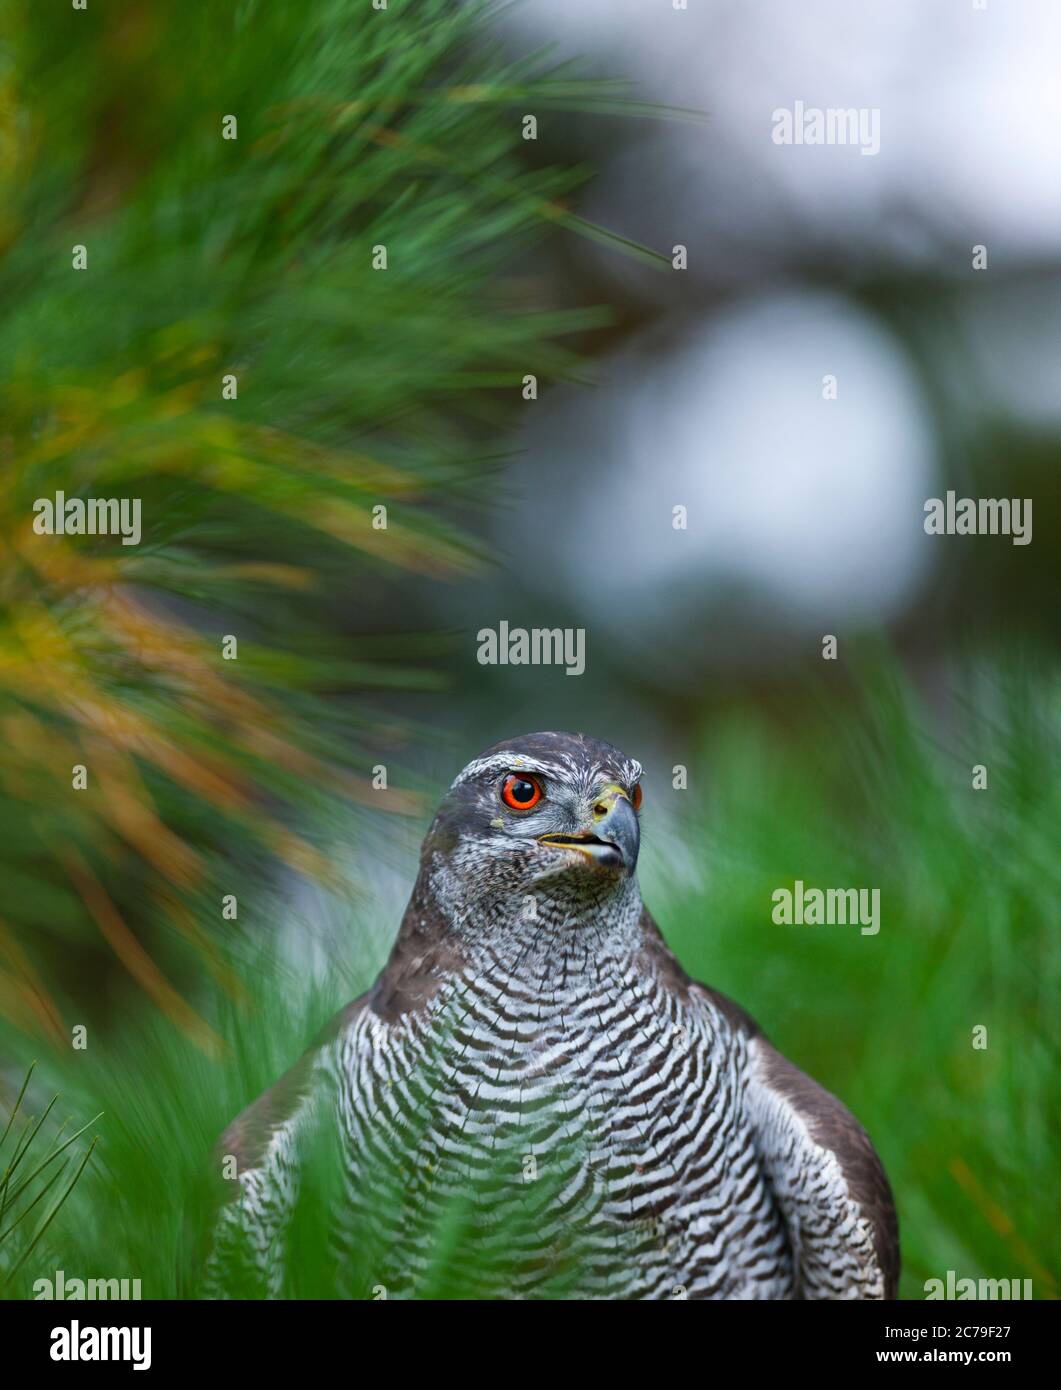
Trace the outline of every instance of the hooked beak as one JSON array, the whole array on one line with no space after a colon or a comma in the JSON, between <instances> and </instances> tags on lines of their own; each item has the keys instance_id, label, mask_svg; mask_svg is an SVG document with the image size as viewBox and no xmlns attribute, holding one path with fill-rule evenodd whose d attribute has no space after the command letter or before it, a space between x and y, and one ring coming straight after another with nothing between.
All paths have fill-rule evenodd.
<instances>
[{"instance_id":1,"label":"hooked beak","mask_svg":"<svg viewBox=\"0 0 1061 1390\"><path fill-rule=\"evenodd\" d=\"M546 834L539 837L539 843L577 852L595 867L615 873L632 874L635 869L639 851L640 835L638 818L625 791L613 784L600 793L592 808L592 827L573 835Z\"/></svg>"}]
</instances>

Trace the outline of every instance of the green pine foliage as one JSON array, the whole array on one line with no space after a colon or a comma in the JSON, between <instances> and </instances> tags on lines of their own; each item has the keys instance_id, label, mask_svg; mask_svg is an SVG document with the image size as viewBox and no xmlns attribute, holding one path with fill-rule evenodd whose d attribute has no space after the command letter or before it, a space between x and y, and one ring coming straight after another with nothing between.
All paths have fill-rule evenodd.
<instances>
[{"instance_id":1,"label":"green pine foliage","mask_svg":"<svg viewBox=\"0 0 1061 1390\"><path fill-rule=\"evenodd\" d=\"M549 382L572 373L576 359L562 340L600 316L548 307L527 264L535 239L561 225L587 230L562 204L578 173L530 168L517 155L526 103L615 106L616 94L530 63L506 67L483 43L483 12L437 0L393 0L386 11L344 0L136 0L86 9L4 0L0 65L0 740L0 1007L22 1030L62 1041L71 1005L103 1024L97 1002L123 981L210 1047L220 1044L186 996L190 976L223 968L213 940L222 895L256 893L283 868L337 888L321 849L330 828L365 804L407 814L416 804L398 791L374 798L368 779L381 694L436 686L437 638L373 619L406 575L442 581L475 572L485 557L461 517L481 505L490 474L488 429L519 407L524 374ZM35 501L64 497L139 500L144 538L130 547L113 537L35 535ZM236 660L221 657L226 636L237 637Z\"/></svg>"},{"instance_id":2,"label":"green pine foliage","mask_svg":"<svg viewBox=\"0 0 1061 1390\"><path fill-rule=\"evenodd\" d=\"M227 1123L290 1066L328 1017L368 985L377 964L352 953L398 927L350 911L349 956L333 959L325 987L218 912L223 893L255 900L262 923L286 910L273 885L282 867L336 888L322 845L366 803L426 818L430 804L397 794L373 801L367 783L381 691L434 688L434 638L370 626L364 616L407 575L441 581L475 572L486 558L462 519L486 500L492 431L517 406L525 373L549 382L578 371L569 339L599 316L547 306L528 257L536 238L562 229L605 239L630 256L659 259L582 222L564 205L579 173L530 167L517 156L525 111L637 112L618 89L503 60L485 44L483 11L438 0L391 0L385 12L344 0L142 0L43 10L37 0L0 0L0 1049L15 1065L0 1072L0 1296L27 1297L41 1276L140 1278L145 1299L196 1295L217 1180L213 1146ZM953 1267L962 1276L1032 1278L1037 1296L1056 1296L1057 1253L1040 1216L1058 1166L1056 1066L1051 1050L1059 971L1056 914L1056 687L1036 669L954 672L968 699L965 757L942 750L890 662L878 661L857 703L827 691L713 720L703 745L711 783L678 794L691 856L706 872L679 892L652 837L652 781L646 796L646 897L687 968L744 1003L788 1055L846 1100L875 1138L897 1191L908 1298ZM881 934L771 924L770 893L795 879L881 888ZM311 1164L292 1234L286 1293L327 1296L336 1289L326 1240L336 1157L322 1151ZM140 499L144 540L35 535L32 504L56 495ZM424 1296L459 1296L476 1246L465 1208L446 1214ZM71 1048L70 1025L89 1020L88 1047ZM372 1247L366 1243L360 1282L372 1297ZM989 767L989 790L971 790L975 763ZM238 636L238 661L222 660L221 637ZM520 1182L517 1154L501 1178Z\"/></svg>"},{"instance_id":3,"label":"green pine foliage","mask_svg":"<svg viewBox=\"0 0 1061 1390\"><path fill-rule=\"evenodd\" d=\"M713 718L702 742L704 775L683 791L669 791L667 769L647 768L642 879L646 899L687 970L744 1004L786 1054L845 1100L870 1132L890 1173L899 1209L904 1267L901 1297L922 1299L927 1278L1030 1278L1036 1298L1056 1298L1057 1234L1041 1217L1058 1163L1057 1092L1052 1036L1061 965L1056 937L1058 782L1044 750L1056 749L1057 688L1046 668L954 671L950 684L967 698L958 741L933 736L933 718L906 689L892 662L875 658L864 665L859 697L822 686L788 695L784 707ZM46 1075L81 1124L102 1110L97 1158L7 1292L27 1296L35 1278L67 1273L142 1279L144 1297L195 1296L217 1185L216 1139L233 1117L288 1069L329 1016L370 984L377 962L352 965L352 945L365 923L357 919L321 987L261 942L232 955L228 964L246 989L238 1004L216 987L201 1001L227 1052L212 1057L159 1013L130 1016L106 1048L51 1057ZM313 1154L291 1233L284 1291L291 1296L335 1296L339 1283L326 1238L338 1172L327 1144ZM848 926L778 926L771 920L772 892L800 877L810 885L880 887L882 924L875 937ZM422 1296L467 1296L481 1255L468 1208L456 1207L441 1222ZM697 873L692 877L675 870L652 810L669 798ZM354 1274L366 1297L378 1296L372 1243L367 1233ZM498 1180L523 1184L522 1155L503 1154ZM972 790L972 766L988 767L988 788ZM431 1180L410 1163L409 1185ZM972 1045L978 1026L986 1026L986 1049ZM565 1291L562 1263L550 1294Z\"/></svg>"},{"instance_id":4,"label":"green pine foliage","mask_svg":"<svg viewBox=\"0 0 1061 1390\"><path fill-rule=\"evenodd\" d=\"M751 715L719 712L702 747L710 810L698 817L694 851L705 872L703 887L675 896L662 875L649 900L688 971L740 1000L784 1054L846 1102L872 1136L896 1193L903 1257L902 1298L924 1298L926 1279L957 1277L1031 1279L1036 1298L1057 1298L1058 1232L1042 1208L1061 1160L1054 1018L1061 993L1061 950L1057 935L1061 785L1058 779L1060 690L1050 654L999 652L952 664L945 679L949 715L923 707L893 660L863 655L856 699L837 691L835 678L786 696L783 706ZM799 879L809 886L879 888L880 931L864 936L857 925L775 925L771 894ZM987 788L973 789L976 766L987 768Z\"/></svg>"},{"instance_id":5,"label":"green pine foliage","mask_svg":"<svg viewBox=\"0 0 1061 1390\"><path fill-rule=\"evenodd\" d=\"M24 1104L34 1069L31 1064L0 1132L0 1294L19 1276L74 1189L90 1159L96 1142L87 1142L82 1150L75 1147L95 1121L84 1124L64 1138L65 1123L53 1132L48 1126L60 1097L56 1094L43 1108L39 1116L25 1113Z\"/></svg>"}]
</instances>

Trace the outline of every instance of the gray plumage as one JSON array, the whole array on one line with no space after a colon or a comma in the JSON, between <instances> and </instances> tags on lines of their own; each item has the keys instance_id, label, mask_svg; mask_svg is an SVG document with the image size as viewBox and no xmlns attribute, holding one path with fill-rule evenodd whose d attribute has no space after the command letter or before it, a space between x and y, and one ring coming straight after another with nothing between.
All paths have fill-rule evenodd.
<instances>
[{"instance_id":1,"label":"gray plumage","mask_svg":"<svg viewBox=\"0 0 1061 1390\"><path fill-rule=\"evenodd\" d=\"M388 964L373 988L339 1015L292 1071L245 1112L223 1136L219 1150L238 1161L239 1179L219 1219L209 1264L212 1288L221 1293L237 1250L259 1267L269 1291L279 1290L285 1231L298 1186L301 1141L319 1123L339 1138L345 1183L332 1234L340 1262L372 1250L372 1278L393 1296L416 1293L432 1251L432 1234L452 1201L470 1205L476 1238L466 1255L471 1286L483 1296L534 1296L561 1273L568 1296L613 1298L876 1299L895 1297L898 1272L897 1223L888 1182L867 1135L841 1103L779 1054L740 1007L685 975L641 901L637 881L639 764L609 745L580 735L542 733L499 743L467 766L451 787L424 841L419 875ZM515 776L514 792L532 804L505 804L504 787Z\"/></svg>"}]
</instances>

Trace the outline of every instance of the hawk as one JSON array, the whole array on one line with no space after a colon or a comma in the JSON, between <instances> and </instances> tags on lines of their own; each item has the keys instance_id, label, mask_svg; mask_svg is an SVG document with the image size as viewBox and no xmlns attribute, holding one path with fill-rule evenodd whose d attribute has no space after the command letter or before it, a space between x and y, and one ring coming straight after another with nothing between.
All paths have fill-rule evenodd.
<instances>
[{"instance_id":1,"label":"hawk","mask_svg":"<svg viewBox=\"0 0 1061 1390\"><path fill-rule=\"evenodd\" d=\"M239 1173L218 1221L208 1267L214 1290L225 1292L225 1268L250 1261L268 1294L280 1292L287 1226L298 1195L304 1137L324 1126L341 1156L342 1194L329 1208L333 1251L366 1274L393 1296L415 1296L438 1253L433 1247L455 1203L469 1221L473 1239L449 1250L477 1296L535 1297L557 1289L577 1298L884 1299L896 1297L899 1258L896 1211L882 1165L865 1131L839 1101L779 1053L740 1006L685 974L642 902L637 877L642 765L607 743L579 734L544 732L502 741L470 762L451 785L423 842L419 873L388 962L372 989L341 1012L296 1066L229 1126L219 1145Z\"/></svg>"}]
</instances>

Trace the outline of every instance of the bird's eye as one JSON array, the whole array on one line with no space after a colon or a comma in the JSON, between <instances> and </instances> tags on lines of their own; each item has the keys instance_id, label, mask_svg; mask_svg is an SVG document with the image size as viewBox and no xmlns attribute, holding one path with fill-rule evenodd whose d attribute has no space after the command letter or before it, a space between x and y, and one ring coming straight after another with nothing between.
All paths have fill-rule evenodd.
<instances>
[{"instance_id":1,"label":"bird's eye","mask_svg":"<svg viewBox=\"0 0 1061 1390\"><path fill-rule=\"evenodd\" d=\"M541 785L537 778L521 774L509 774L502 784L501 795L504 804L515 810L527 810L533 807L542 799L543 793Z\"/></svg>"},{"instance_id":2,"label":"bird's eye","mask_svg":"<svg viewBox=\"0 0 1061 1390\"><path fill-rule=\"evenodd\" d=\"M635 811L640 809L642 801L642 788L640 782L631 789L630 798Z\"/></svg>"}]
</instances>

